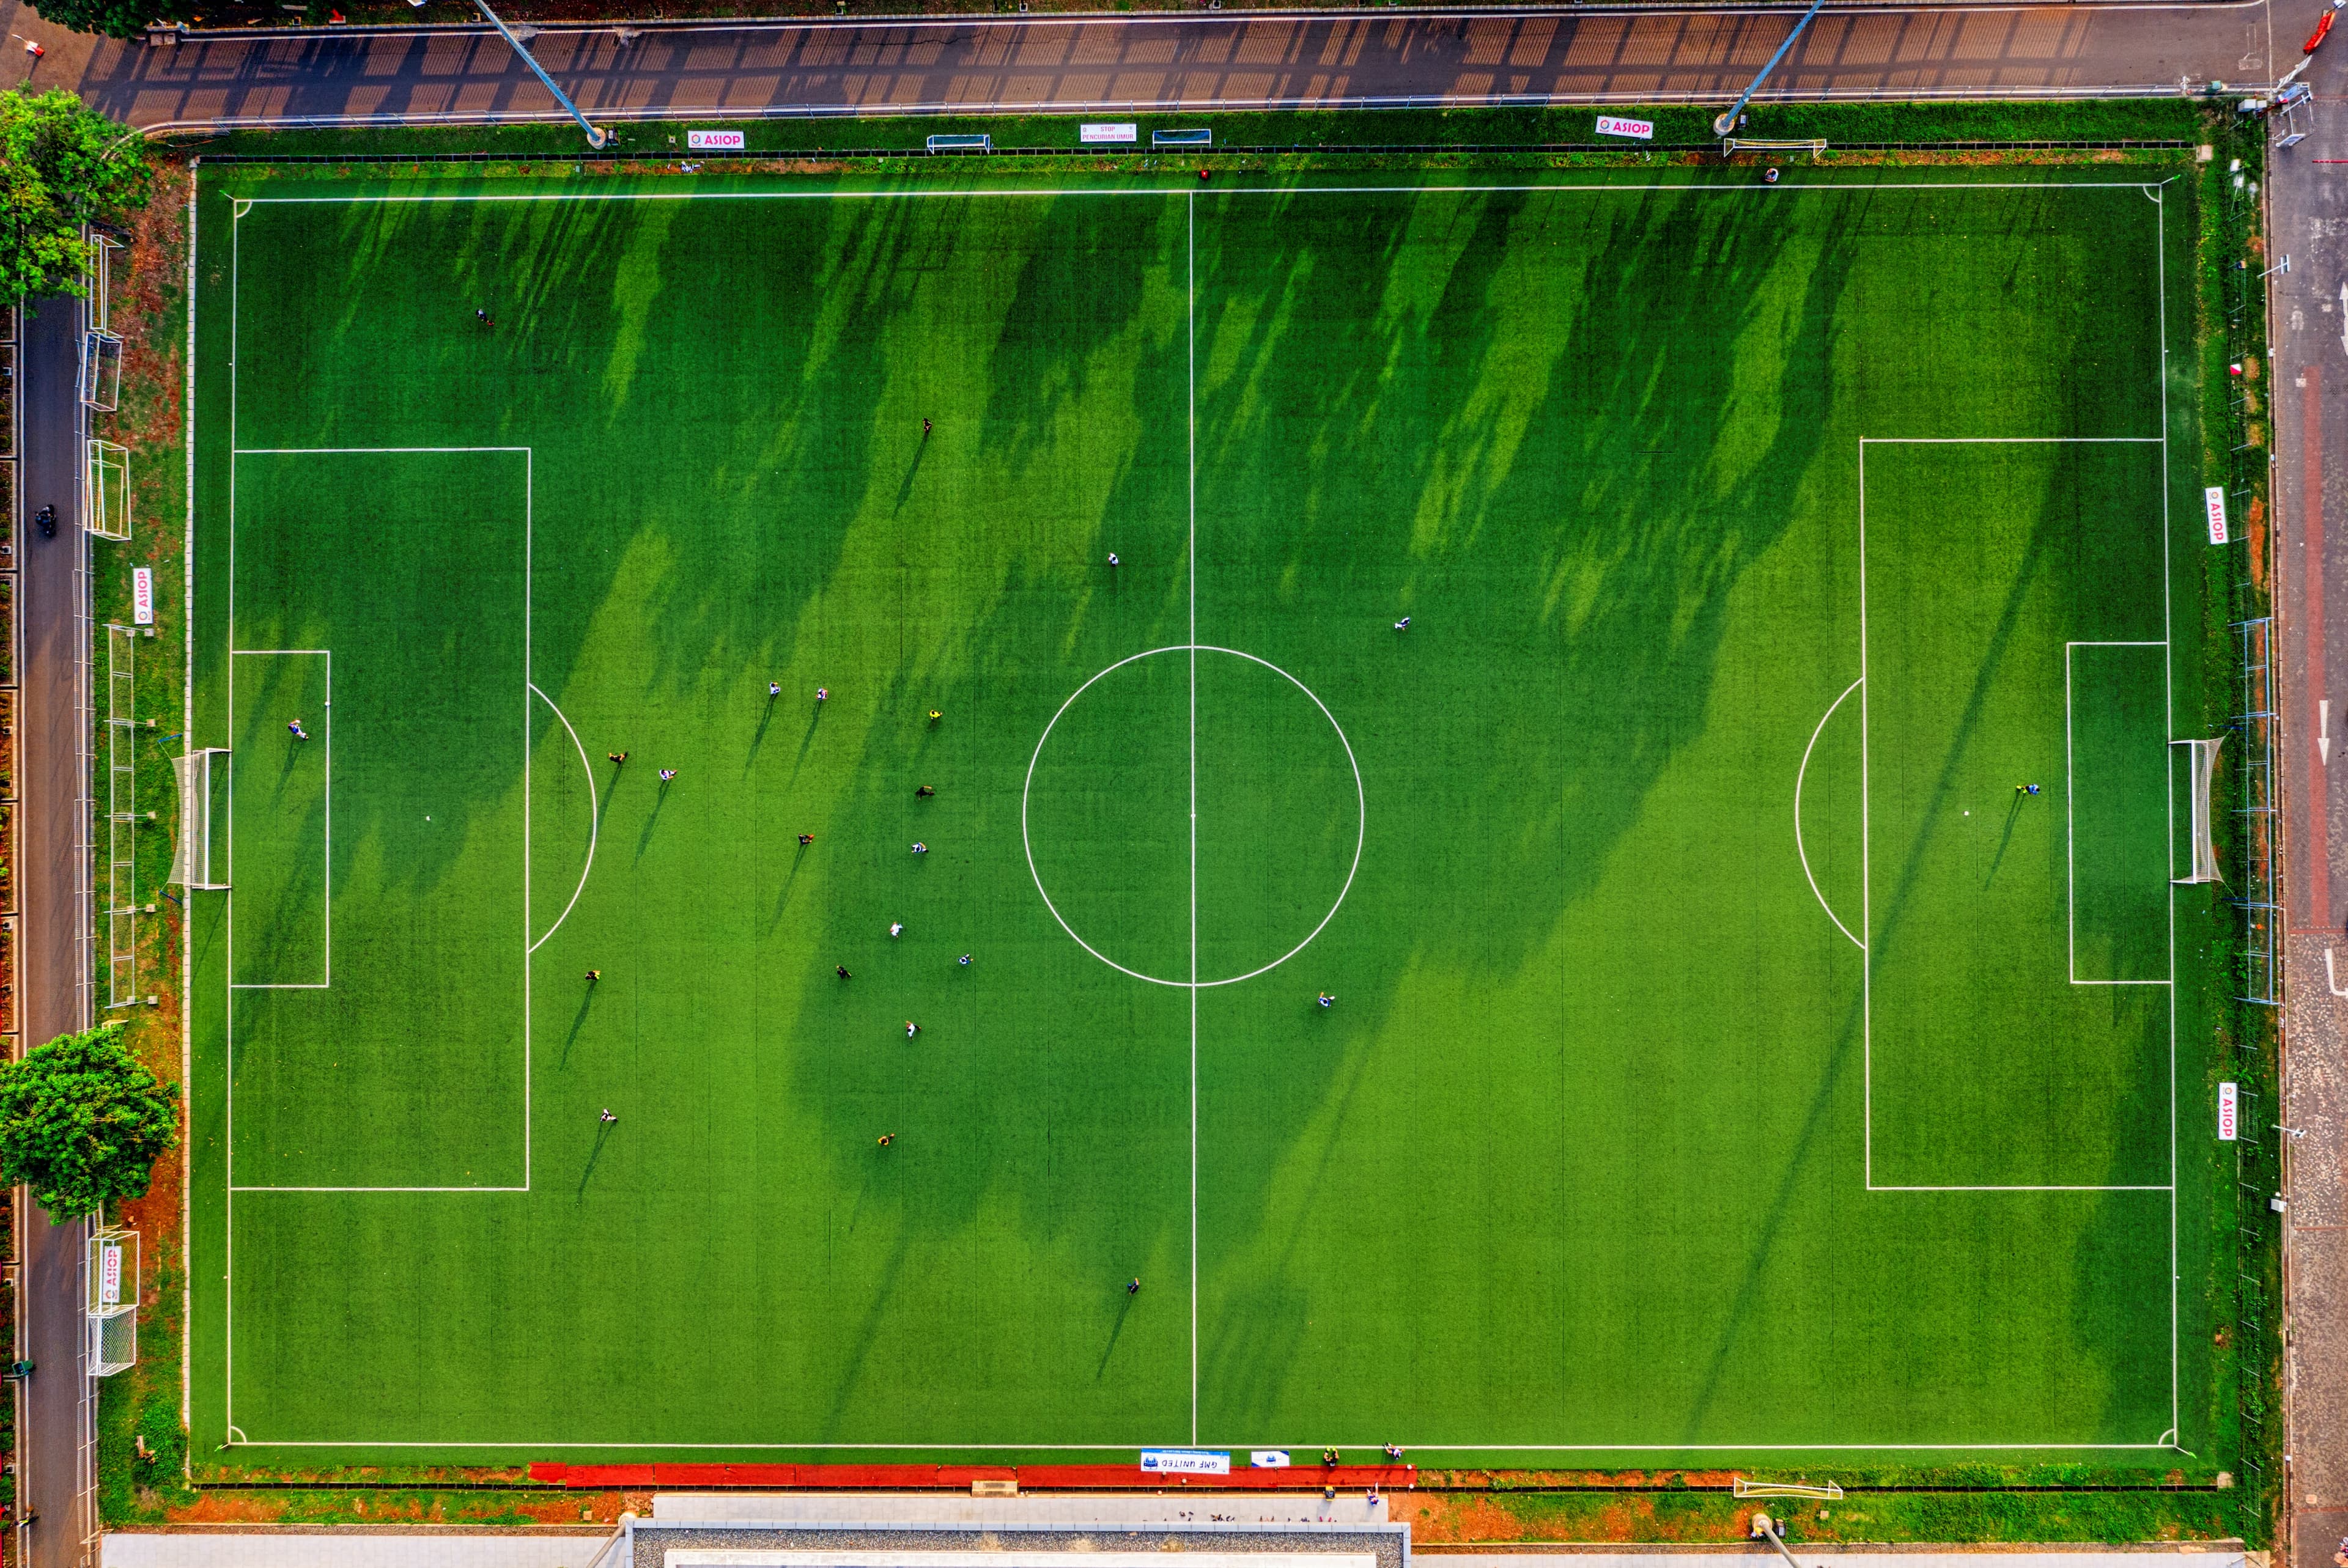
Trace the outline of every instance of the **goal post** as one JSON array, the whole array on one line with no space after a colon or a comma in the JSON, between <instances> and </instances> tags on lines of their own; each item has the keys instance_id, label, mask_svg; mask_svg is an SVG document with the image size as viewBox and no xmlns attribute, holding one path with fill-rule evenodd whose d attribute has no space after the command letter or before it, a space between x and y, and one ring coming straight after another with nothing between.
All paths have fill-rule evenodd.
<instances>
[{"instance_id":1,"label":"goal post","mask_svg":"<svg viewBox=\"0 0 2348 1568\"><path fill-rule=\"evenodd\" d=\"M215 890L228 887L225 855L216 848L215 796L225 802L224 772L231 753L225 748L200 748L172 760L179 791L180 818L173 864L168 879L191 890Z\"/></svg>"},{"instance_id":2,"label":"goal post","mask_svg":"<svg viewBox=\"0 0 2348 1568\"><path fill-rule=\"evenodd\" d=\"M89 1374L96 1377L112 1376L135 1365L137 1358L137 1311L139 1296L139 1240L138 1233L125 1228L101 1225L88 1236L86 1254L87 1319L88 1325Z\"/></svg>"},{"instance_id":3,"label":"goal post","mask_svg":"<svg viewBox=\"0 0 2348 1568\"><path fill-rule=\"evenodd\" d=\"M1733 1478L1733 1495L1738 1498L1797 1498L1827 1501L1841 1501L1844 1492L1838 1483L1828 1481L1814 1483L1804 1481L1765 1481L1738 1475Z\"/></svg>"},{"instance_id":4,"label":"goal post","mask_svg":"<svg viewBox=\"0 0 2348 1568\"><path fill-rule=\"evenodd\" d=\"M1829 144L1826 138L1778 139L1758 139L1730 137L1724 138L1723 149L1724 156L1733 156L1741 151L1808 152L1814 156L1826 151Z\"/></svg>"},{"instance_id":5,"label":"goal post","mask_svg":"<svg viewBox=\"0 0 2348 1568\"><path fill-rule=\"evenodd\" d=\"M2189 780L2189 833L2192 865L2189 875L2171 879L2177 885L2206 884L2221 881L2214 839L2214 784L2223 736L2212 739L2185 739L2171 741L2171 746L2186 748Z\"/></svg>"}]
</instances>

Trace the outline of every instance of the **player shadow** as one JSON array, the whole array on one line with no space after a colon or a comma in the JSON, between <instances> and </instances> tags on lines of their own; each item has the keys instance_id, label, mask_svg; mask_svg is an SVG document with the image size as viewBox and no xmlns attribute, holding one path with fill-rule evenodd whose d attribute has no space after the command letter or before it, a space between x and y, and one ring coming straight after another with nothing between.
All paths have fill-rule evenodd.
<instances>
[{"instance_id":1,"label":"player shadow","mask_svg":"<svg viewBox=\"0 0 2348 1568\"><path fill-rule=\"evenodd\" d=\"M785 878L767 923L767 931L770 933L779 922L789 902L796 879L805 863L807 851L803 845L798 848L790 869Z\"/></svg>"},{"instance_id":2,"label":"player shadow","mask_svg":"<svg viewBox=\"0 0 2348 1568\"><path fill-rule=\"evenodd\" d=\"M608 808L613 794L624 767L621 764L610 764L610 771L603 785L602 797L597 809L597 817L599 821Z\"/></svg>"},{"instance_id":3,"label":"player shadow","mask_svg":"<svg viewBox=\"0 0 2348 1568\"><path fill-rule=\"evenodd\" d=\"M558 1067L566 1066L572 1048L581 1032L591 1008L597 987L591 983L583 990L578 1009L563 1040L559 1057Z\"/></svg>"},{"instance_id":4,"label":"player shadow","mask_svg":"<svg viewBox=\"0 0 2348 1568\"><path fill-rule=\"evenodd\" d=\"M926 436L916 449L914 456L904 475L892 507L892 516L901 513L910 496L929 446Z\"/></svg>"},{"instance_id":5,"label":"player shadow","mask_svg":"<svg viewBox=\"0 0 2348 1568\"><path fill-rule=\"evenodd\" d=\"M1864 990L1851 1003L1760 1232L1750 1247L1741 1284L1726 1316L1726 1326L1695 1395L1684 1432L1692 1443L1704 1430L1704 1417L1717 1391L1742 1326L1753 1307L1775 1245L1791 1207L1794 1189L1811 1148L1824 1124L1854 1042L1863 1039L1867 1000ZM1920 821L1930 824L1939 819L1954 787L1971 737L1979 729L1989 695L2040 564L2049 548L2053 519L2043 519L2034 530L2021 567L1979 663L1972 692L1956 724L1946 754ZM1870 951L1871 962L1888 949L1921 880L1930 829L1920 832L1885 902ZM2009 837L2024 797L2017 794L2006 825Z\"/></svg>"},{"instance_id":6,"label":"player shadow","mask_svg":"<svg viewBox=\"0 0 2348 1568\"><path fill-rule=\"evenodd\" d=\"M2021 791L2017 790L2014 794L2003 826L2000 841L1989 868L1982 880L1982 886L1985 889L1992 884L2013 835L2021 810L2028 797Z\"/></svg>"},{"instance_id":7,"label":"player shadow","mask_svg":"<svg viewBox=\"0 0 2348 1568\"><path fill-rule=\"evenodd\" d=\"M1794 1205L1794 1194L1811 1153L1828 1123L1839 1082L1855 1043L1860 1040L1867 1000L1863 990L1851 1003L1799 1132L1786 1160L1776 1189L1759 1233L1751 1245L1739 1286L1725 1317L1727 1326L1696 1389L1684 1432L1688 1442L1694 1444L1704 1429L1704 1419L1729 1366L1742 1324L1752 1311L1779 1235Z\"/></svg>"},{"instance_id":8,"label":"player shadow","mask_svg":"<svg viewBox=\"0 0 2348 1568\"><path fill-rule=\"evenodd\" d=\"M582 1199L593 1171L603 1151L615 1122L605 1122L599 1123L599 1130L589 1158L582 1171L578 1188L578 1196Z\"/></svg>"},{"instance_id":9,"label":"player shadow","mask_svg":"<svg viewBox=\"0 0 2348 1568\"><path fill-rule=\"evenodd\" d=\"M669 794L668 781L663 781L660 785L654 808L646 820L634 852L634 862L640 862L654 833L658 820Z\"/></svg>"},{"instance_id":10,"label":"player shadow","mask_svg":"<svg viewBox=\"0 0 2348 1568\"><path fill-rule=\"evenodd\" d=\"M1131 1311L1138 1298L1138 1294L1128 1293L1121 1305L1097 1368L1096 1382L1101 1381Z\"/></svg>"},{"instance_id":11,"label":"player shadow","mask_svg":"<svg viewBox=\"0 0 2348 1568\"><path fill-rule=\"evenodd\" d=\"M802 737L802 741L792 764L791 778L796 779L811 747L813 739L819 727L822 704L819 703L810 713Z\"/></svg>"},{"instance_id":12,"label":"player shadow","mask_svg":"<svg viewBox=\"0 0 2348 1568\"><path fill-rule=\"evenodd\" d=\"M772 721L778 700L776 696L770 695L765 706L746 756L744 772L749 772L755 762Z\"/></svg>"},{"instance_id":13,"label":"player shadow","mask_svg":"<svg viewBox=\"0 0 2348 1568\"><path fill-rule=\"evenodd\" d=\"M820 1430L827 1440L838 1432L841 1420L853 1398L864 1366L870 1358L883 1318L894 1306L894 1287L903 1269L911 1243L911 1229L901 1229L894 1247L871 1290L869 1306L858 1326L847 1364Z\"/></svg>"}]
</instances>

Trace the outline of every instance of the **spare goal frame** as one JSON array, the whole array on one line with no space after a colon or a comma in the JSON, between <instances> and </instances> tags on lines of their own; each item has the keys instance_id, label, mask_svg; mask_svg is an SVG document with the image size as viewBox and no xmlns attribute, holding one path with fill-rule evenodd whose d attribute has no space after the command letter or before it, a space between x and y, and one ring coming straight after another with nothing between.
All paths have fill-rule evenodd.
<instances>
[{"instance_id":1,"label":"spare goal frame","mask_svg":"<svg viewBox=\"0 0 2348 1568\"><path fill-rule=\"evenodd\" d=\"M127 1369L137 1362L137 1311L140 1295L139 1239L136 1230L101 1225L91 1233L86 1245L86 1310L88 1327L88 1371L92 1377L108 1377Z\"/></svg>"}]
</instances>

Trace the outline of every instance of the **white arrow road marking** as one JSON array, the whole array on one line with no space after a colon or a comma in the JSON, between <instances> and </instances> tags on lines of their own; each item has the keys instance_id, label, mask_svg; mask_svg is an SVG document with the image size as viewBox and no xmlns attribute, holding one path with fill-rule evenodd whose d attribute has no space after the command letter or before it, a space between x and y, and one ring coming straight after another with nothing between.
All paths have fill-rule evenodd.
<instances>
[{"instance_id":1,"label":"white arrow road marking","mask_svg":"<svg viewBox=\"0 0 2348 1568\"><path fill-rule=\"evenodd\" d=\"M2329 733L2329 699L2319 700L2319 735L2318 740L2320 755L2324 765L2328 766L2328 755L2331 740Z\"/></svg>"},{"instance_id":2,"label":"white arrow road marking","mask_svg":"<svg viewBox=\"0 0 2348 1568\"><path fill-rule=\"evenodd\" d=\"M2339 292L2343 309L2343 322L2342 334L2343 352L2348 352L2348 282L2343 282Z\"/></svg>"},{"instance_id":3,"label":"white arrow road marking","mask_svg":"<svg viewBox=\"0 0 2348 1568\"><path fill-rule=\"evenodd\" d=\"M2339 982L2335 972L2333 948L2327 946L2325 955L2328 985L2334 996L2348 997L2348 989L2343 989Z\"/></svg>"}]
</instances>

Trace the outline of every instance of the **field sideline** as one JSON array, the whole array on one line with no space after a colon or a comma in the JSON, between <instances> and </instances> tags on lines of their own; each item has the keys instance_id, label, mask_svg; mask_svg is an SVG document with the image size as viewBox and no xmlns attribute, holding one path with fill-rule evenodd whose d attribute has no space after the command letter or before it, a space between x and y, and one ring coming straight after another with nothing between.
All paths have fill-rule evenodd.
<instances>
[{"instance_id":1,"label":"field sideline","mask_svg":"<svg viewBox=\"0 0 2348 1568\"><path fill-rule=\"evenodd\" d=\"M2219 898L2167 881L2183 852L2168 740L2199 733L2203 559L2184 184L2012 169L1423 184L812 186L806 181L339 181L206 170L199 192L192 743L224 748L213 832L230 890L192 893L192 1436L271 1465L499 1457L1107 1455L1145 1445L1406 1447L1437 1463L1656 1463L1764 1454L2047 1457L2165 1470L2215 1443L2212 1091Z\"/></svg>"}]
</instances>

